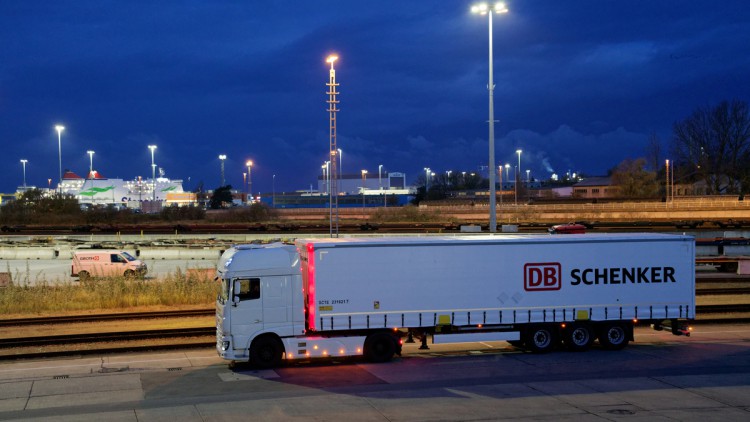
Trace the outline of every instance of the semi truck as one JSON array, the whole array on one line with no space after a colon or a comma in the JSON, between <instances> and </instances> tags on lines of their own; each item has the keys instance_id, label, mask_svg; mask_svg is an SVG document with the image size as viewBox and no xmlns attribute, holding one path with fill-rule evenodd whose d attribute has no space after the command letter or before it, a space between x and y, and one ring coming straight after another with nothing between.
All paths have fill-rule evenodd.
<instances>
[{"instance_id":1,"label":"semi truck","mask_svg":"<svg viewBox=\"0 0 750 422\"><path fill-rule=\"evenodd\" d=\"M562 236L520 235L297 239L294 244L238 245L223 252L216 271L222 285L217 300L217 353L226 360L250 362L259 367L272 367L291 360L343 356L363 356L374 362L386 362L402 351L403 338L413 337L433 344L502 340L537 353L549 352L561 345L573 351L587 350L597 339L602 348L618 350L632 341L636 322L651 324L656 330L669 329L676 335L689 335L689 322L695 318L695 242L691 236L660 234L587 234Z\"/></svg>"}]
</instances>

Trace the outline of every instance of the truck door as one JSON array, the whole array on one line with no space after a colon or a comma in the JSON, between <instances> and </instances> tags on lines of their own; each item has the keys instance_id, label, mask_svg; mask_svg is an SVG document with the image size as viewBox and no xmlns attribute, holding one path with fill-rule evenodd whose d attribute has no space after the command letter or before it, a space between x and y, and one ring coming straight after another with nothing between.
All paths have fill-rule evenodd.
<instances>
[{"instance_id":1,"label":"truck door","mask_svg":"<svg viewBox=\"0 0 750 422\"><path fill-rule=\"evenodd\" d=\"M265 329L271 330L279 326L286 326L289 318L288 312L290 297L290 278L282 276L270 276L261 278L263 309L263 320Z\"/></svg>"},{"instance_id":2,"label":"truck door","mask_svg":"<svg viewBox=\"0 0 750 422\"><path fill-rule=\"evenodd\" d=\"M231 331L234 337L234 343L235 348L247 348L249 339L264 328L263 315L263 300L261 292L261 278L237 278L233 280L233 287L231 315Z\"/></svg>"}]
</instances>

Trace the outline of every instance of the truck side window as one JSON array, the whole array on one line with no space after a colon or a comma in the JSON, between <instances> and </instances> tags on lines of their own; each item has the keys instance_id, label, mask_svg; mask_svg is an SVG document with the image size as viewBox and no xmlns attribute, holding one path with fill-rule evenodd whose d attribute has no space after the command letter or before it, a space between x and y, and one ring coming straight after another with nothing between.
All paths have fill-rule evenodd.
<instances>
[{"instance_id":1,"label":"truck side window","mask_svg":"<svg viewBox=\"0 0 750 422\"><path fill-rule=\"evenodd\" d=\"M116 263L123 262L123 259L121 258L119 254L111 254L111 261L112 263Z\"/></svg>"},{"instance_id":2,"label":"truck side window","mask_svg":"<svg viewBox=\"0 0 750 422\"><path fill-rule=\"evenodd\" d=\"M251 300L260 298L260 278L252 278L250 279L244 279L238 280L240 284L240 291L234 294L239 297L240 300Z\"/></svg>"}]
</instances>

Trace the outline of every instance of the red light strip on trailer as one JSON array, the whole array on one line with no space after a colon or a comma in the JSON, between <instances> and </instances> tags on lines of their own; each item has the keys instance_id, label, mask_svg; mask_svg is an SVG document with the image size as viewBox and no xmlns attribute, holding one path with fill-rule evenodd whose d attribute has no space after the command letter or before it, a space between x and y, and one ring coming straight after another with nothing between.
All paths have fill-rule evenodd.
<instances>
[{"instance_id":1,"label":"red light strip on trailer","mask_svg":"<svg viewBox=\"0 0 750 422\"><path fill-rule=\"evenodd\" d=\"M309 242L306 246L307 252L308 290L307 294L308 300L308 330L315 331L316 314L315 305L316 307L315 292L315 281L314 244Z\"/></svg>"}]
</instances>

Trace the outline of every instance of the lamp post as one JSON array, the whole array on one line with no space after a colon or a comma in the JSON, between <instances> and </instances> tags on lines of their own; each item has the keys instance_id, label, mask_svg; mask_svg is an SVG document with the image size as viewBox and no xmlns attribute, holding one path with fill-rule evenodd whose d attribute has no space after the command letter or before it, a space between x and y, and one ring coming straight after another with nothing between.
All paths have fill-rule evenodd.
<instances>
[{"instance_id":1,"label":"lamp post","mask_svg":"<svg viewBox=\"0 0 750 422\"><path fill-rule=\"evenodd\" d=\"M250 196L251 202L252 204L252 168L253 164L252 160L248 160L246 163L248 179L248 192Z\"/></svg>"},{"instance_id":2,"label":"lamp post","mask_svg":"<svg viewBox=\"0 0 750 422\"><path fill-rule=\"evenodd\" d=\"M327 57L326 62L330 63L329 80L327 84L328 90L327 92L328 98L327 102L329 106L327 110L329 113L329 158L330 162L329 173L330 186L329 191L329 231L330 237L338 237L339 225L338 198L337 170L336 155L338 153L337 142L337 120L336 113L339 111L337 106L339 102L337 98L338 93L337 89L339 85L336 81L334 63L339 57L335 55L331 55Z\"/></svg>"},{"instance_id":3,"label":"lamp post","mask_svg":"<svg viewBox=\"0 0 750 422\"><path fill-rule=\"evenodd\" d=\"M221 187L225 186L225 180L224 161L225 161L227 157L225 154L221 154L217 157L220 159L221 179Z\"/></svg>"},{"instance_id":4,"label":"lamp post","mask_svg":"<svg viewBox=\"0 0 750 422\"><path fill-rule=\"evenodd\" d=\"M506 13L509 11L503 3L496 3L492 8L486 3L481 3L476 5L472 6L471 11L483 15L488 15L489 35L489 78L488 82L489 102L489 117L488 121L489 125L489 168L491 169L489 177L489 195L490 201L489 206L490 210L489 219L489 229L492 233L496 232L496 197L494 168L495 164L494 113L494 93L493 70L493 54L492 43L493 39L492 22L492 17L493 13Z\"/></svg>"},{"instance_id":5,"label":"lamp post","mask_svg":"<svg viewBox=\"0 0 750 422\"><path fill-rule=\"evenodd\" d=\"M94 185L93 164L93 156L95 152L92 150L88 150L87 153L89 155L90 161L89 177L91 181L91 186L93 189ZM96 192L92 190L91 202L94 203L94 196Z\"/></svg>"},{"instance_id":6,"label":"lamp post","mask_svg":"<svg viewBox=\"0 0 750 422\"><path fill-rule=\"evenodd\" d=\"M343 180L343 166L342 161L343 153L342 149L338 148L337 151L338 151L339 159L339 170L338 168L339 174L339 178L342 182Z\"/></svg>"},{"instance_id":7,"label":"lamp post","mask_svg":"<svg viewBox=\"0 0 750 422\"><path fill-rule=\"evenodd\" d=\"M87 153L89 156L90 160L89 177L93 179L93 155L96 153L92 150L88 150Z\"/></svg>"},{"instance_id":8,"label":"lamp post","mask_svg":"<svg viewBox=\"0 0 750 422\"><path fill-rule=\"evenodd\" d=\"M21 159L20 161L22 165L23 169L23 186L25 192L26 190L26 165L28 161L27 159Z\"/></svg>"},{"instance_id":9,"label":"lamp post","mask_svg":"<svg viewBox=\"0 0 750 422\"><path fill-rule=\"evenodd\" d=\"M520 178L521 168L521 156L522 150L517 148L516 153L518 156L518 165L516 169L514 169L515 189L516 204L517 206L518 188L518 179Z\"/></svg>"},{"instance_id":10,"label":"lamp post","mask_svg":"<svg viewBox=\"0 0 750 422\"><path fill-rule=\"evenodd\" d=\"M325 190L325 193L327 193L327 177L326 173L327 165L324 161L324 164L321 166L322 172L323 183L322 188L326 189Z\"/></svg>"},{"instance_id":11,"label":"lamp post","mask_svg":"<svg viewBox=\"0 0 750 422\"><path fill-rule=\"evenodd\" d=\"M506 181L510 182L509 176L509 172L510 164L508 163L506 163L504 167L505 167L506 173Z\"/></svg>"},{"instance_id":12,"label":"lamp post","mask_svg":"<svg viewBox=\"0 0 750 422\"><path fill-rule=\"evenodd\" d=\"M272 208L275 208L275 179L276 175L274 174L273 173L272 180Z\"/></svg>"},{"instance_id":13,"label":"lamp post","mask_svg":"<svg viewBox=\"0 0 750 422\"><path fill-rule=\"evenodd\" d=\"M429 180L431 172L430 168L424 168L425 174L425 195L426 195L429 188Z\"/></svg>"},{"instance_id":14,"label":"lamp post","mask_svg":"<svg viewBox=\"0 0 750 422\"><path fill-rule=\"evenodd\" d=\"M362 195L363 203L362 201L363 213L363 222L365 219L365 198L366 180L366 176L368 172L368 171L363 169L362 171L361 169L362 179Z\"/></svg>"},{"instance_id":15,"label":"lamp post","mask_svg":"<svg viewBox=\"0 0 750 422\"><path fill-rule=\"evenodd\" d=\"M151 153L151 157L152 179L152 200L155 201L156 199L156 188L155 169L156 167L154 159L154 152L157 147L156 145L148 145L148 147Z\"/></svg>"},{"instance_id":16,"label":"lamp post","mask_svg":"<svg viewBox=\"0 0 750 422\"><path fill-rule=\"evenodd\" d=\"M57 131L58 137L58 147L59 169L59 183L62 190L62 174L61 153L61 134L65 127L61 125L57 125L56 124L55 129Z\"/></svg>"}]
</instances>

